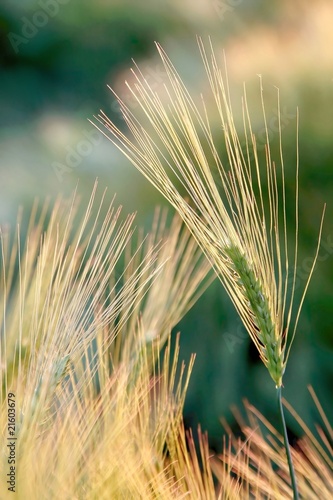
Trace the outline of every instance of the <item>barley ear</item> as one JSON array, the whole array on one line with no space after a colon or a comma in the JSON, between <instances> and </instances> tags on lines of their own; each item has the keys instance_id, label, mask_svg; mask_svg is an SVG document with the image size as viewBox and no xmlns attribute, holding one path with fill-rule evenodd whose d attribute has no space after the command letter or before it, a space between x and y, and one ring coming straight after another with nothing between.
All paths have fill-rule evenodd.
<instances>
[{"instance_id":1,"label":"barley ear","mask_svg":"<svg viewBox=\"0 0 333 500\"><path fill-rule=\"evenodd\" d=\"M230 263L233 270L236 274L236 283L240 291L244 296L252 313L254 326L256 334L255 342L261 358L268 370L277 387L281 386L284 367L284 353L281 344L281 336L277 336L271 310L267 296L260 281L255 275L254 271L251 266L246 257L237 246L231 245L225 248L225 252L230 259Z\"/></svg>"}]
</instances>

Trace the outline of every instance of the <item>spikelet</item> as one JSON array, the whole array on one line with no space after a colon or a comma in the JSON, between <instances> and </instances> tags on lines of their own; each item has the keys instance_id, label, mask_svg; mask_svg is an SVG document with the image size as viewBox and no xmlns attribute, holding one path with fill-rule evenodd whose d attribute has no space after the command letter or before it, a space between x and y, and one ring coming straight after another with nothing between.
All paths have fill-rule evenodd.
<instances>
[{"instance_id":1,"label":"spikelet","mask_svg":"<svg viewBox=\"0 0 333 500\"><path fill-rule=\"evenodd\" d=\"M211 129L204 101L203 112L200 112L174 67L161 47L157 47L167 75L163 95L154 91L138 68L132 70L135 83L127 85L137 103L135 114L117 97L125 121L133 137L129 138L109 120L103 112L97 117L97 126L149 180L177 210L207 257L234 304L261 357L277 387L282 386L282 378L304 298L315 263L315 258L297 312L293 308L297 262L298 214L298 159L296 169L294 245L295 251L292 261L294 271L290 277L290 247L287 237L287 223L284 169L281 141L281 123L279 110L280 172L272 160L261 86L262 111L266 129L266 166L261 166L247 104L245 89L242 104L246 149L242 149L232 112L227 79L223 78L212 48L208 55L200 39L199 46L207 73L222 131L219 143L224 142L226 159L222 159ZM293 313L294 325L290 341L286 345ZM181 195L176 186L180 185L187 197Z\"/></svg>"}]
</instances>

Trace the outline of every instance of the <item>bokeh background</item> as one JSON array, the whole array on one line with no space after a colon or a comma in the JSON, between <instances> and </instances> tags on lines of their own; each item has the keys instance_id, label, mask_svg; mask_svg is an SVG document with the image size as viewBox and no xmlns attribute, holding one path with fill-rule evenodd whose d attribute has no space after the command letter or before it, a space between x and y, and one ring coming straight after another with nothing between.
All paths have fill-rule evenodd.
<instances>
[{"instance_id":1,"label":"bokeh background","mask_svg":"<svg viewBox=\"0 0 333 500\"><path fill-rule=\"evenodd\" d=\"M113 146L94 130L88 120L102 108L120 127L124 126L117 106L107 87L108 83L125 99L130 99L124 83L134 58L155 89L163 84L164 73L154 45L155 40L162 44L194 95L208 89L196 41L196 35L211 36L217 56L222 59L225 50L233 99L239 104L244 81L246 82L255 133L264 140L260 118L258 73L263 76L269 129L273 150L278 151L278 135L276 131L277 86L280 90L284 149L288 193L293 191L296 156L296 108L300 115L299 141L300 153L300 252L297 295L299 300L315 249L323 204L327 202L327 211L317 268L307 295L285 377L285 395L312 429L318 418L307 390L307 384L312 384L328 416L332 417L331 393L333 385L332 283L333 275L333 228L332 224L333 150L333 5L331 1L200 0L193 2L186 0L108 0L2 0L0 8L0 110L0 223L15 223L18 207L22 204L27 215L34 198L55 197L61 193L68 196L77 185L83 200L90 195L94 180L98 176L100 186L107 186L110 199L117 192L117 203L123 205L125 213L138 210L137 222L149 228L155 205L166 204L161 197ZM185 407L185 422L195 428L199 422L210 432L211 447L219 448L222 432L220 417L224 415L233 426L232 404L241 407L243 397L247 398L275 424L276 413L271 381L221 285L216 280L180 324L183 358L188 359L191 352L198 353ZM291 437L299 432L297 424L287 415ZM210 112L212 123L217 122L217 113L211 107Z\"/></svg>"}]
</instances>

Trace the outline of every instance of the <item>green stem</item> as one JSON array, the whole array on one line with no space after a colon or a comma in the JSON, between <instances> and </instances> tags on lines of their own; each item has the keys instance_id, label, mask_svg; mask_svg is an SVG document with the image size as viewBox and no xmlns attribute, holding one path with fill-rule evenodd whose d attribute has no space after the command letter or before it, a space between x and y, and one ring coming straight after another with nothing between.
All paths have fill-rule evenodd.
<instances>
[{"instance_id":1,"label":"green stem","mask_svg":"<svg viewBox=\"0 0 333 500\"><path fill-rule=\"evenodd\" d=\"M282 424L283 432L284 442L287 458L292 486L293 492L293 496L294 500L299 500L299 496L294 468L291 455L290 447L287 434L287 430L284 415L282 400L282 386L277 387L278 395L278 404L280 416Z\"/></svg>"}]
</instances>

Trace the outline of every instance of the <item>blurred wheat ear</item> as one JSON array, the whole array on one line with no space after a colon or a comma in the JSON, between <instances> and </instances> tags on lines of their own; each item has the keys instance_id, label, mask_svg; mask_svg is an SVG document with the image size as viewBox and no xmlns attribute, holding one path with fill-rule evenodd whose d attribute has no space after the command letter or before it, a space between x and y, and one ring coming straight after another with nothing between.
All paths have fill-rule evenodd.
<instances>
[{"instance_id":1,"label":"blurred wheat ear","mask_svg":"<svg viewBox=\"0 0 333 500\"><path fill-rule=\"evenodd\" d=\"M10 235L1 233L1 273L0 298L3 305L0 315L1 333L1 397L3 402L8 389L15 393L21 413L20 432L31 432L33 422L38 423L45 418L53 394L74 361L81 356L84 348L98 330L111 323L118 315L121 308L124 322L137 294L143 289L160 269L153 269L157 256L157 248L152 248L125 282L109 287L117 263L132 235L133 215L128 216L123 222L119 222L120 210L109 206L101 221L99 217L102 209L104 194L94 213L93 207L97 186L96 184L85 212L81 217L77 214L77 196L73 197L72 202L58 201L53 208L46 228L44 228L47 206L43 207L36 221L37 207L33 210L25 242L22 241L19 227L14 241L10 241ZM141 277L149 268L151 272L144 282Z\"/></svg>"},{"instance_id":2,"label":"blurred wheat ear","mask_svg":"<svg viewBox=\"0 0 333 500\"><path fill-rule=\"evenodd\" d=\"M191 358L187 372L184 364L178 367L179 341L177 337L173 355L169 343L162 358L160 351L169 338L170 332L211 281L210 266L177 215L173 220L169 229L166 224L167 214L157 212L151 234L144 237L142 231L136 238L133 226L134 214L121 220L121 210L105 204L105 191L98 202L97 183L84 211L76 193L70 201L59 199L53 206L33 207L26 238L22 237L19 224L15 236L1 228L0 235L0 368L1 372L0 425L5 437L7 421L7 393L13 394L15 399L16 477L17 492L20 498L173 498L178 487L171 481L165 468L165 443L171 431L176 434L180 424L186 389L193 362ZM8 469L6 439L2 439L0 446L1 472Z\"/></svg>"},{"instance_id":3,"label":"blurred wheat ear","mask_svg":"<svg viewBox=\"0 0 333 500\"><path fill-rule=\"evenodd\" d=\"M233 116L228 80L220 69L211 44L208 52L199 38L199 47L208 78L219 123L220 134L214 137L204 99L201 112L163 49L156 44L167 76L162 93L153 90L137 66L133 71L134 84L126 84L137 104L134 112L115 94L132 138L127 137L102 111L95 119L95 124L149 180L177 210L207 257L234 304L246 328L257 348L261 358L276 386L288 460L295 498L298 498L285 424L281 399L282 381L305 295L313 272L319 249L324 213L321 220L316 254L298 306L295 309L295 289L298 258L298 148L295 176L294 214L287 214L286 201L285 169L282 148L282 137L279 92L277 96L279 151L278 164L272 159L261 78L260 83L261 107L266 137L264 160L259 155L250 117L245 88L242 103L243 126L241 131L245 138L245 149ZM187 198L181 195L176 186L180 186ZM216 146L223 141L223 148ZM296 220L292 227L290 219Z\"/></svg>"}]
</instances>

